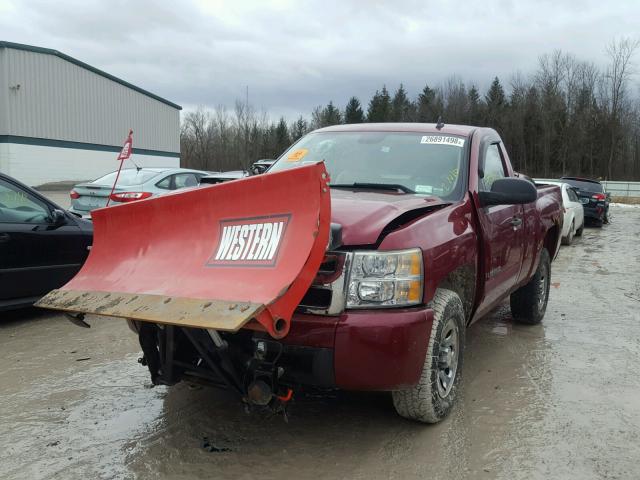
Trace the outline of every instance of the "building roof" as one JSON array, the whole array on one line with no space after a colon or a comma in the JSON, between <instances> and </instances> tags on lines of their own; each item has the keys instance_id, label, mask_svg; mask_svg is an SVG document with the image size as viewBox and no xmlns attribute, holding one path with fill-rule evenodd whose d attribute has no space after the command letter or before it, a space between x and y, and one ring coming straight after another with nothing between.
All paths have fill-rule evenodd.
<instances>
[{"instance_id":1,"label":"building roof","mask_svg":"<svg viewBox=\"0 0 640 480\"><path fill-rule=\"evenodd\" d=\"M7 48L57 56L60 58L76 65L124 86L163 103L179 110L183 110L181 106L123 80L83 62L56 50L5 41L0 41L0 49Z\"/></svg>"}]
</instances>

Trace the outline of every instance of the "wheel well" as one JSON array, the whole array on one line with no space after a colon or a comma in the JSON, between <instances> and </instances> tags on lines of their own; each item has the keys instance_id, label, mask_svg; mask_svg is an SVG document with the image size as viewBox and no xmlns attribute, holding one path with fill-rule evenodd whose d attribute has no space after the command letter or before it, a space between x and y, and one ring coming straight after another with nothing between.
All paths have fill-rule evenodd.
<instances>
[{"instance_id":1,"label":"wheel well","mask_svg":"<svg viewBox=\"0 0 640 480\"><path fill-rule=\"evenodd\" d=\"M544 240L543 247L547 249L551 258L554 259L557 252L556 249L558 245L559 236L560 234L560 230L557 224L550 228L547 232Z\"/></svg>"},{"instance_id":2,"label":"wheel well","mask_svg":"<svg viewBox=\"0 0 640 480\"><path fill-rule=\"evenodd\" d=\"M468 323L470 319L474 303L476 288L476 270L475 266L469 265L463 265L451 272L438 284L438 288L444 288L455 292L460 298L464 307L466 322Z\"/></svg>"}]
</instances>

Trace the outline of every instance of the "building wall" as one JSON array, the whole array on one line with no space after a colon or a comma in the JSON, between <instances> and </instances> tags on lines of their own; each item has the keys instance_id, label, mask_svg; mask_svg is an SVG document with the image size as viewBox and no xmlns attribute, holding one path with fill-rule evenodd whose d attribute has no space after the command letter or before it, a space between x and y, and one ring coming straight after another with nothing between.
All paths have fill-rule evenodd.
<instances>
[{"instance_id":1,"label":"building wall","mask_svg":"<svg viewBox=\"0 0 640 480\"><path fill-rule=\"evenodd\" d=\"M28 185L35 186L50 182L63 181L76 181L91 180L117 169L119 165L116 152L108 151L90 150L10 143L0 143L0 170ZM179 167L179 158L175 157L138 154L134 154L132 158L135 163L142 167L168 167L175 168ZM130 160L125 162L125 166L130 168L135 165Z\"/></svg>"},{"instance_id":2,"label":"building wall","mask_svg":"<svg viewBox=\"0 0 640 480\"><path fill-rule=\"evenodd\" d=\"M8 72L6 66L6 49L0 47L0 135L6 134L8 131L8 118L7 103L9 91L8 78Z\"/></svg>"},{"instance_id":3,"label":"building wall","mask_svg":"<svg viewBox=\"0 0 640 480\"><path fill-rule=\"evenodd\" d=\"M134 129L134 147L179 155L179 109L150 96L90 70L56 55L12 48L0 48L0 136L16 136L32 138L62 140L96 145L121 146L130 128Z\"/></svg>"}]
</instances>

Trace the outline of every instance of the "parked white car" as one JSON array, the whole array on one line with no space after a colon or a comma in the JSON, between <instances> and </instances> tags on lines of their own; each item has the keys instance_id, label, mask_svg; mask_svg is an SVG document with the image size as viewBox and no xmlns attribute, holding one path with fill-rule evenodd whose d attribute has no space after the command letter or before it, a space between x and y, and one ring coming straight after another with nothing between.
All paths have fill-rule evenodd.
<instances>
[{"instance_id":1,"label":"parked white car","mask_svg":"<svg viewBox=\"0 0 640 480\"><path fill-rule=\"evenodd\" d=\"M572 243L574 236L581 236L584 229L584 208L578 196L571 185L560 181L536 180L537 184L549 184L558 185L561 189L562 193L563 205L564 219L562 235L562 244L569 245Z\"/></svg>"},{"instance_id":2,"label":"parked white car","mask_svg":"<svg viewBox=\"0 0 640 480\"><path fill-rule=\"evenodd\" d=\"M112 172L93 181L75 185L70 192L71 204L69 211L90 219L90 212L95 209L105 207L109 200L112 205L140 200L153 196L161 195L179 189L197 186L202 178L213 173L205 171L179 168L151 167L121 169L117 184L112 194L113 185L117 175L117 171Z\"/></svg>"}]
</instances>

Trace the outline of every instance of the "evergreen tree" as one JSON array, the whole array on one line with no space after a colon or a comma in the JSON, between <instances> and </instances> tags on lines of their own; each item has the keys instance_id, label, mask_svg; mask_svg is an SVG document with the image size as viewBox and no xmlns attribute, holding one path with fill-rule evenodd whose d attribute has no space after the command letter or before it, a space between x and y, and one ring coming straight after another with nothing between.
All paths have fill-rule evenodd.
<instances>
[{"instance_id":1,"label":"evergreen tree","mask_svg":"<svg viewBox=\"0 0 640 480\"><path fill-rule=\"evenodd\" d=\"M367 122L384 122L389 121L391 113L391 102L389 94L385 86L383 86L382 91L376 91L369 104L367 115Z\"/></svg>"},{"instance_id":2,"label":"evergreen tree","mask_svg":"<svg viewBox=\"0 0 640 480\"><path fill-rule=\"evenodd\" d=\"M417 102L417 120L420 122L435 122L437 119L437 112L435 111L436 105L436 92L427 85L426 85L420 94L419 94Z\"/></svg>"},{"instance_id":3,"label":"evergreen tree","mask_svg":"<svg viewBox=\"0 0 640 480\"><path fill-rule=\"evenodd\" d=\"M342 116L339 109L334 106L331 100L328 105L324 107L317 107L312 114L312 127L315 129L338 124L342 123Z\"/></svg>"},{"instance_id":4,"label":"evergreen tree","mask_svg":"<svg viewBox=\"0 0 640 480\"><path fill-rule=\"evenodd\" d=\"M354 96L350 98L350 99L345 109L344 119L346 124L363 123L365 120L364 113L361 107L360 101Z\"/></svg>"},{"instance_id":5,"label":"evergreen tree","mask_svg":"<svg viewBox=\"0 0 640 480\"><path fill-rule=\"evenodd\" d=\"M394 94L391 104L391 114L389 120L393 122L405 122L410 121L412 107L402 83Z\"/></svg>"},{"instance_id":6,"label":"evergreen tree","mask_svg":"<svg viewBox=\"0 0 640 480\"><path fill-rule=\"evenodd\" d=\"M301 116L294 122L293 122L290 128L290 133L291 141L294 142L298 140L308 132L309 128L307 121Z\"/></svg>"},{"instance_id":7,"label":"evergreen tree","mask_svg":"<svg viewBox=\"0 0 640 480\"><path fill-rule=\"evenodd\" d=\"M341 113L339 109L333 105L332 101L330 101L323 111L322 115L323 119L324 126L336 125L342 123L342 117Z\"/></svg>"},{"instance_id":8,"label":"evergreen tree","mask_svg":"<svg viewBox=\"0 0 640 480\"><path fill-rule=\"evenodd\" d=\"M486 125L501 131L504 121L503 115L504 115L507 104L504 90L497 76L495 77L485 97L486 105L486 114L485 119Z\"/></svg>"},{"instance_id":9,"label":"evergreen tree","mask_svg":"<svg viewBox=\"0 0 640 480\"><path fill-rule=\"evenodd\" d=\"M291 141L287 124L284 118L285 117L281 117L276 127L275 132L275 150L278 155L286 150L290 145Z\"/></svg>"},{"instance_id":10,"label":"evergreen tree","mask_svg":"<svg viewBox=\"0 0 640 480\"><path fill-rule=\"evenodd\" d=\"M468 123L471 125L480 125L482 117L482 101L478 90L475 85L472 85L468 92Z\"/></svg>"}]
</instances>

